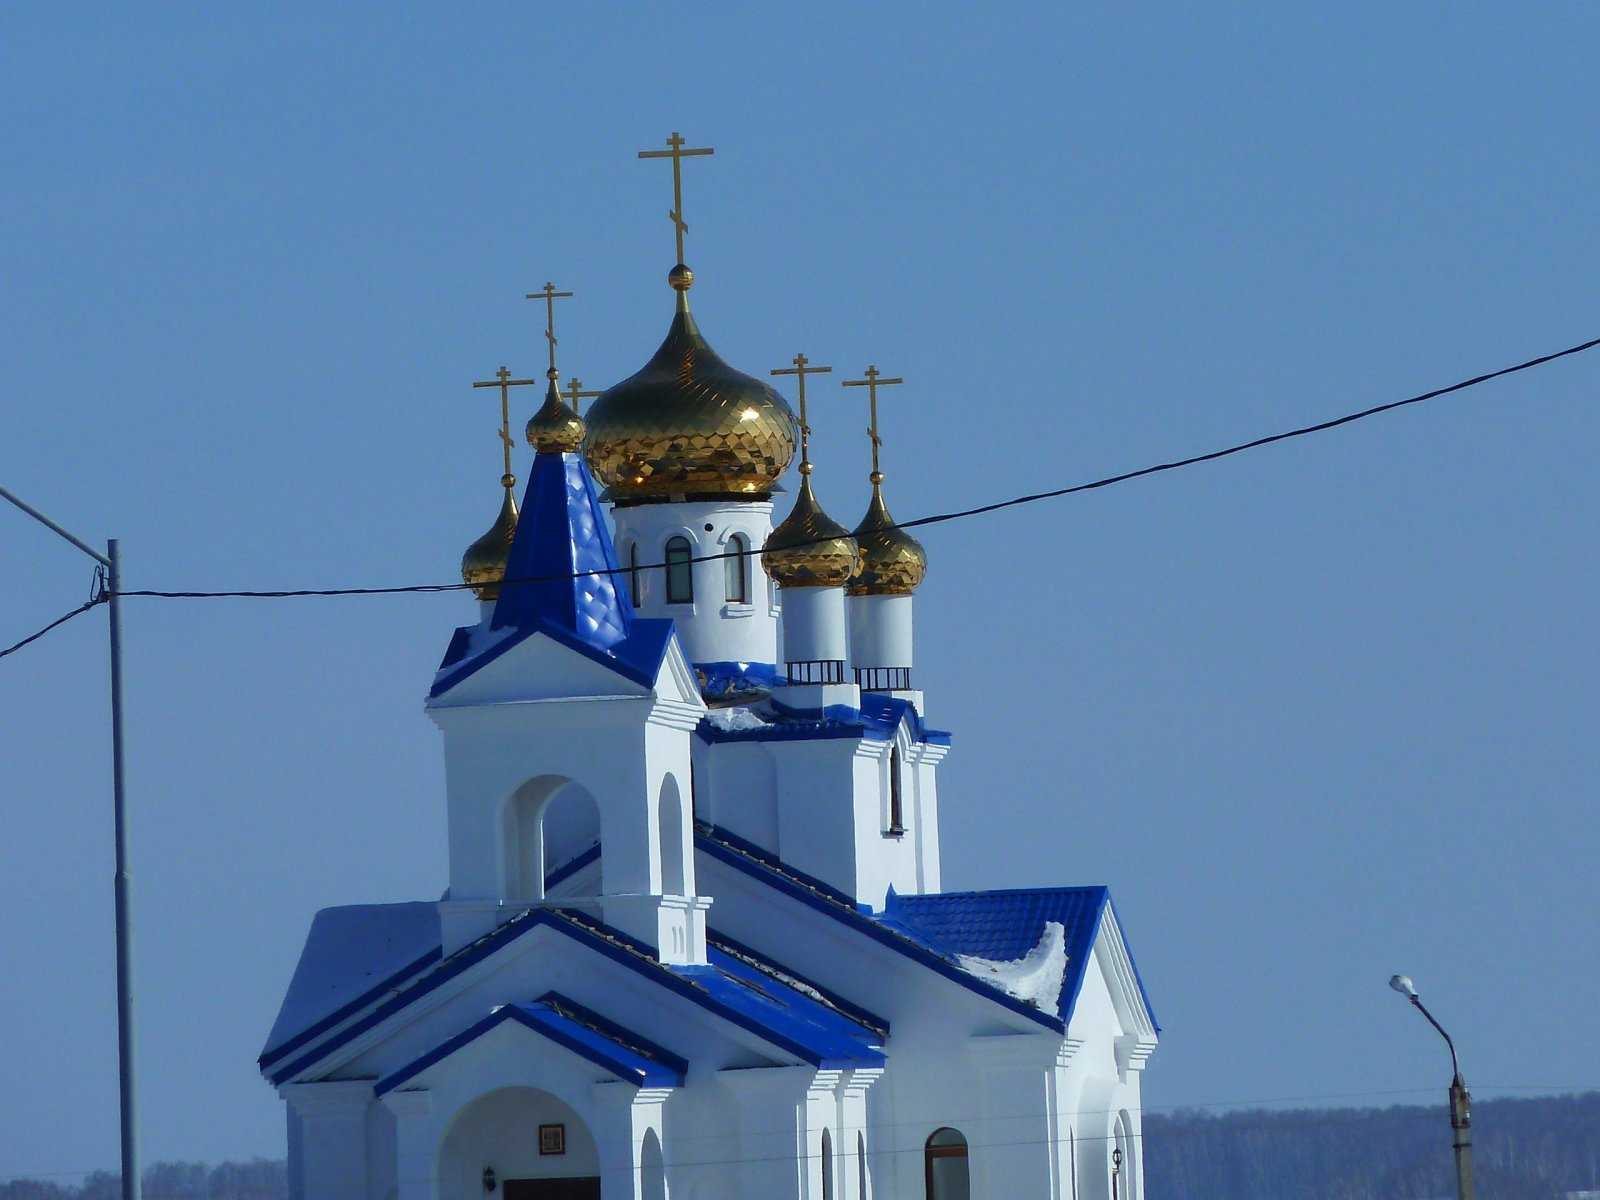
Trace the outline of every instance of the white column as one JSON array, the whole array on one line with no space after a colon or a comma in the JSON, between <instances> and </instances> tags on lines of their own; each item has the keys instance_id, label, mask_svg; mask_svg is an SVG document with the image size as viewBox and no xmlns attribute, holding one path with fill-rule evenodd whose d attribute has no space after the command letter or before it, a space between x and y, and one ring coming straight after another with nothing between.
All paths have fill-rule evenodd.
<instances>
[{"instance_id":1,"label":"white column","mask_svg":"<svg viewBox=\"0 0 1600 1200\"><path fill-rule=\"evenodd\" d=\"M374 1098L371 1080L289 1084L279 1087L279 1095L292 1107L300 1123L299 1153L305 1197L339 1196L362 1197L367 1196L366 1147L366 1113Z\"/></svg>"},{"instance_id":2,"label":"white column","mask_svg":"<svg viewBox=\"0 0 1600 1200\"><path fill-rule=\"evenodd\" d=\"M600 1163L602 1200L652 1200L641 1158L648 1135L653 1133L662 1148L664 1173L668 1148L664 1120L664 1103L673 1090L665 1088L636 1088L619 1080L609 1080L594 1084L593 1092L596 1102L595 1119L591 1121L591 1131L595 1139Z\"/></svg>"},{"instance_id":3,"label":"white column","mask_svg":"<svg viewBox=\"0 0 1600 1200\"><path fill-rule=\"evenodd\" d=\"M846 1200L869 1200L861 1191L862 1166L857 1147L866 1143L867 1120L866 1093L883 1073L881 1068L847 1071L837 1089L837 1106L835 1155L838 1161L836 1180L837 1186L834 1194Z\"/></svg>"},{"instance_id":4,"label":"white column","mask_svg":"<svg viewBox=\"0 0 1600 1200\"><path fill-rule=\"evenodd\" d=\"M383 1097L383 1102L396 1116L396 1172L398 1200L438 1200L438 1155L441 1135L433 1109L431 1093L425 1090L391 1091Z\"/></svg>"}]
</instances>

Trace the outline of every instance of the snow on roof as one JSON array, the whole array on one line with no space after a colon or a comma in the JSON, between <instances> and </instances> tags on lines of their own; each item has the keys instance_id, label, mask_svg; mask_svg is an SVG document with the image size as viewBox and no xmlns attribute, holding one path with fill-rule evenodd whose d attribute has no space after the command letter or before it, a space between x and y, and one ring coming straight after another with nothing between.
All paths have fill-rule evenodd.
<instances>
[{"instance_id":1,"label":"snow on roof","mask_svg":"<svg viewBox=\"0 0 1600 1200\"><path fill-rule=\"evenodd\" d=\"M873 692L861 692L859 708L836 706L812 710L792 710L768 696L748 705L714 708L701 722L697 733L706 742L844 738L857 738L882 741L893 739L903 721L915 741L943 745L950 744L951 734L926 727L913 703L907 699Z\"/></svg>"},{"instance_id":2,"label":"snow on roof","mask_svg":"<svg viewBox=\"0 0 1600 1200\"><path fill-rule=\"evenodd\" d=\"M1058 921L1047 921L1038 944L1019 959L997 960L976 956L957 954L956 959L963 969L1001 988L1011 995L1055 1017L1060 1017L1060 999L1067 963L1064 926Z\"/></svg>"},{"instance_id":3,"label":"snow on roof","mask_svg":"<svg viewBox=\"0 0 1600 1200\"><path fill-rule=\"evenodd\" d=\"M260 1058L263 1067L276 1060L438 960L441 954L441 938L437 904L430 902L343 906L324 909L315 915L296 969Z\"/></svg>"},{"instance_id":4,"label":"snow on roof","mask_svg":"<svg viewBox=\"0 0 1600 1200\"><path fill-rule=\"evenodd\" d=\"M945 954L1012 964L1027 957L1043 940L1047 923L1059 923L1063 929L1066 964L1055 1011L1063 1021L1069 1019L1080 991L1102 918L1111 901L1108 889L1103 886L1022 889L907 895L890 892L881 920ZM1154 1016L1145 993L1145 1008Z\"/></svg>"}]
</instances>

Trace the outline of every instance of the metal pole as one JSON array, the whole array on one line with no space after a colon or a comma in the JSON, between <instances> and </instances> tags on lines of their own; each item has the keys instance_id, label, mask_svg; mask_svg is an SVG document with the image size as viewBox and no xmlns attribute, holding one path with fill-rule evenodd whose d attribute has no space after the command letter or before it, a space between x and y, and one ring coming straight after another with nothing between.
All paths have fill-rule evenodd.
<instances>
[{"instance_id":1,"label":"metal pole","mask_svg":"<svg viewBox=\"0 0 1600 1200\"><path fill-rule=\"evenodd\" d=\"M115 862L114 878L122 1188L122 1200L142 1200L135 1098L135 1077L132 992L132 932L125 804L122 706L119 542L110 538L105 556L7 489L0 486L0 496L105 567L109 621Z\"/></svg>"},{"instance_id":2,"label":"metal pole","mask_svg":"<svg viewBox=\"0 0 1600 1200\"><path fill-rule=\"evenodd\" d=\"M118 540L110 539L107 544L111 693L112 751L115 846L115 872L114 877L122 1180L122 1200L141 1200L142 1186L138 1147L138 1128L135 1093L135 1054L132 991L132 925L124 784L124 745L122 711L122 672L120 614L120 561Z\"/></svg>"},{"instance_id":3,"label":"metal pole","mask_svg":"<svg viewBox=\"0 0 1600 1200\"><path fill-rule=\"evenodd\" d=\"M1453 1134L1452 1144L1457 1178L1458 1200L1474 1200L1474 1188L1471 1158L1470 1096L1459 1068L1459 1062L1453 1040L1422 1003L1417 995L1413 994L1408 999L1445 1040L1451 1054L1453 1077L1449 1092L1450 1117Z\"/></svg>"}]
</instances>

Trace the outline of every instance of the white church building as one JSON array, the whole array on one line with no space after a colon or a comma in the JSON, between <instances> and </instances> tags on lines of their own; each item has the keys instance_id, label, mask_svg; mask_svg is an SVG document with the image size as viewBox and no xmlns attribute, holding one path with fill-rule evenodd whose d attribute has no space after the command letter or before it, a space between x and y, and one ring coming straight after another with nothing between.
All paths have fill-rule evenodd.
<instances>
[{"instance_id":1,"label":"white church building","mask_svg":"<svg viewBox=\"0 0 1600 1200\"><path fill-rule=\"evenodd\" d=\"M441 899L319 911L258 1064L286 1104L291 1195L303 1200L1142 1200L1140 1075L1159 1033L1107 888L1088 885L959 892L941 890L938 775L952 736L931 726L914 674L912 608L927 560L884 506L874 416L872 502L854 532L832 522L816 499L804 429L806 364L798 359L801 419L771 385L731 368L706 343L687 304L693 274L681 263L669 274L677 306L666 340L640 371L603 393L581 418L557 386L553 338L546 400L526 429L535 454L519 508L509 467L501 516L462 563L480 599L476 621L454 631L424 706L444 739L449 877ZM792 509L773 527L780 482L798 450L802 460Z\"/></svg>"}]
</instances>

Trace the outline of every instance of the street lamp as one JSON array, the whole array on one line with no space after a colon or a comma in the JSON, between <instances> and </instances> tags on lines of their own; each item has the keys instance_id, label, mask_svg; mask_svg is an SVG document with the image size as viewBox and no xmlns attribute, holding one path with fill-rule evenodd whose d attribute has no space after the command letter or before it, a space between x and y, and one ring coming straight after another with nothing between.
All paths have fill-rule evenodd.
<instances>
[{"instance_id":1,"label":"street lamp","mask_svg":"<svg viewBox=\"0 0 1600 1200\"><path fill-rule=\"evenodd\" d=\"M110 538L104 555L1 486L0 497L7 500L94 560L106 572L103 598L108 601L109 621L114 840L115 854L114 893L115 913L122 1189L123 1200L142 1200L135 1093L135 1058L132 998L132 927L124 788L120 598L121 577L118 540Z\"/></svg>"},{"instance_id":2,"label":"street lamp","mask_svg":"<svg viewBox=\"0 0 1600 1200\"><path fill-rule=\"evenodd\" d=\"M1471 1139L1470 1096L1460 1070L1455 1047L1450 1036L1422 1003L1410 977L1398 974L1391 977L1388 986L1408 998L1410 1002L1443 1037L1450 1051L1453 1075L1449 1093L1450 1112L1457 1180L1458 1200L1473 1200L1474 1192L1471 1159Z\"/></svg>"}]
</instances>

